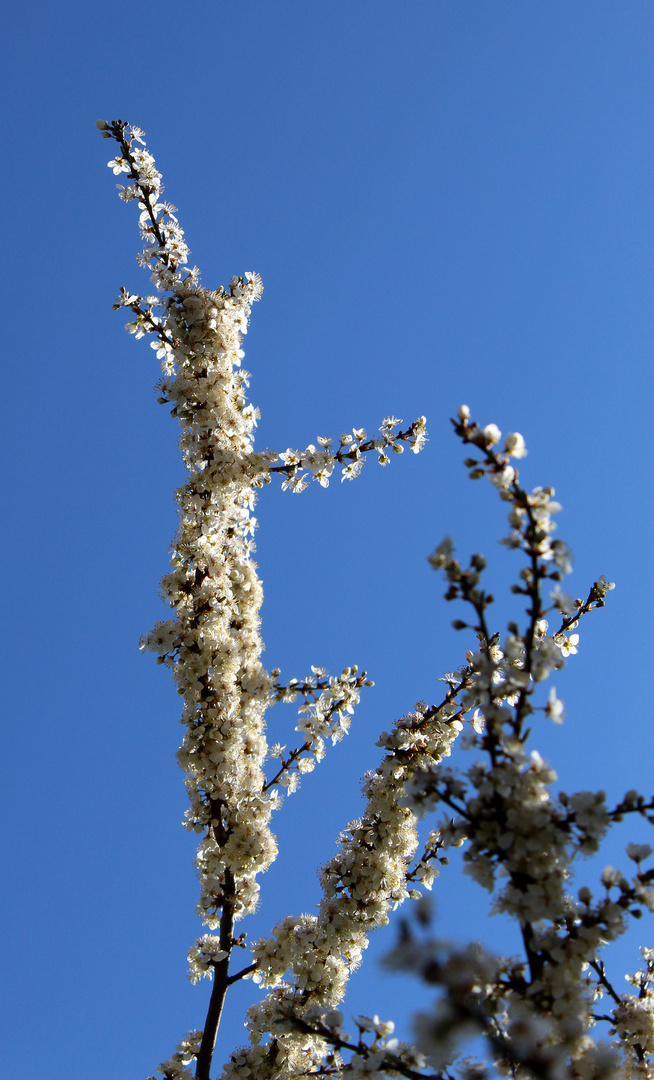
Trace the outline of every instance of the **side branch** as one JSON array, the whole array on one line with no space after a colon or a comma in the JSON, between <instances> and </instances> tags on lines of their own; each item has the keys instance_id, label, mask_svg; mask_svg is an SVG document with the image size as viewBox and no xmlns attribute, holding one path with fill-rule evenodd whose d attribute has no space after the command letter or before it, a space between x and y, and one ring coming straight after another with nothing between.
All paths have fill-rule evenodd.
<instances>
[{"instance_id":1,"label":"side branch","mask_svg":"<svg viewBox=\"0 0 654 1080\"><path fill-rule=\"evenodd\" d=\"M360 474L366 453L377 451L379 464L386 465L391 461L386 451L390 449L395 453L402 453L404 449L402 443L407 442L414 453L419 453L427 441L426 418L422 415L405 431L393 431L403 422L393 417L386 418L380 428L381 438L368 438L365 429L352 429L352 435L342 433L337 450L330 449L334 439L318 437L318 447L311 443L304 451L288 449L276 456L285 464L270 467L268 472L286 475L281 489L299 493L308 487L307 473L301 470L309 470L313 478L326 488L336 463L342 467L341 480L352 480Z\"/></svg>"}]
</instances>

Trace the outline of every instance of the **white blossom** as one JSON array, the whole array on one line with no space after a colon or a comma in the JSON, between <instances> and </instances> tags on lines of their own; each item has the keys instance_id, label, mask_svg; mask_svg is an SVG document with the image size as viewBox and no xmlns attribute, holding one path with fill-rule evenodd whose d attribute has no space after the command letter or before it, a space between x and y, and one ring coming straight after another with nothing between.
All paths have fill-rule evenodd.
<instances>
[{"instance_id":1,"label":"white blossom","mask_svg":"<svg viewBox=\"0 0 654 1080\"><path fill-rule=\"evenodd\" d=\"M578 856L596 853L611 823L633 812L646 818L654 807L633 790L612 810L603 791L555 792L556 772L529 740L542 715L560 725L566 709L552 686L544 702L541 684L579 650L578 620L603 603L614 585L601 575L585 600L573 599L559 584L573 565L568 545L553 536L560 507L552 487L522 488L517 463L527 452L523 435L511 431L504 440L496 423L479 426L463 404L453 426L474 456L464 462L474 480L487 476L508 508L509 533L502 541L523 559L513 592L524 600L523 624L511 620L506 635L489 624L491 597L482 584L487 561L480 553L460 562L448 535L428 558L447 580L446 598L468 605L454 628L473 633L462 666L444 675L444 697L437 706L420 702L379 737L382 761L363 778L364 811L339 834L336 853L320 869L321 900L315 913L289 914L250 946L251 963L228 975L232 950L245 942L233 936L233 922L255 911L259 898L258 877L277 856L270 815L347 731L367 676L352 665L335 677L316 665L308 677L279 683L280 671L263 669L259 613L263 594L253 558L257 492L279 472L283 489L301 493L313 479L326 488L339 467L341 480L356 478L370 452L385 466L393 453L422 450L428 436L423 415L402 431L403 421L388 415L372 439L363 426L335 438L321 435L304 449L254 451L258 411L249 401L242 340L263 283L250 271L213 291L201 286L173 205L163 199L163 183L140 129L98 121L103 136L116 140L120 152L107 163L115 175L127 174L120 197L138 204L142 248L138 258L155 288L145 299L123 288L115 306L129 312L128 330L137 340L149 334L163 371L158 397L179 421L187 481L177 492L180 521L162 591L174 613L144 636L142 644L169 667L183 703L184 738L178 753L189 796L186 826L198 834L199 915L210 929L188 950L190 980L214 979L214 994L247 976L265 992L245 1015L250 1046L233 1051L222 1073L224 1080L297 1080L304 1076L413 1077L427 1068L450 1071L466 1038L486 1037L498 1073L540 1080L652 1080L654 1045L654 950L643 949L644 967L627 978L638 993L618 995L608 980L600 952L625 931L628 917L654 910L652 872L641 867L654 851L648 844L627 844L634 879L607 865L598 900L587 885L569 893ZM507 960L475 944L454 946L441 939L418 939L408 923L388 963L439 989L438 999L415 1017L416 1046L393 1039L394 1023L375 1016L357 1016L358 1042L350 1045L339 1006L373 931L388 924L392 910L432 887L454 846L461 848L465 872L489 893L491 911L505 914L519 926L525 956ZM158 1070L168 1080L208 1079L215 1028L189 1032ZM282 741L267 748L265 710L275 702L298 702L297 745L290 752ZM418 856L418 819L436 810L441 815ZM486 1080L485 1064L464 1059L456 1066L464 1080ZM451 751L462 731L461 750L479 755L466 767L452 766ZM609 1021L612 1047L595 1038L595 1023ZM610 1017L595 1015L595 1001L610 996ZM424 896L414 910L423 930L428 920Z\"/></svg>"}]
</instances>

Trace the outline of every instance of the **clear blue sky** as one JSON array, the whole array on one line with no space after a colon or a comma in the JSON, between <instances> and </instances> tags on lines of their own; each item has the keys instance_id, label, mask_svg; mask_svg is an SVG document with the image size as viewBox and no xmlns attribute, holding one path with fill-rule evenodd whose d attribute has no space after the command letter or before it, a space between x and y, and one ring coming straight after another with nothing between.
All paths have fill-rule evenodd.
<instances>
[{"instance_id":1,"label":"clear blue sky","mask_svg":"<svg viewBox=\"0 0 654 1080\"><path fill-rule=\"evenodd\" d=\"M265 590L263 624L267 662L291 678L318 664L337 670L356 661L377 681L356 714L352 735L309 777L275 822L284 854L262 882L264 905L249 933L262 934L287 911L313 910L319 894L313 867L330 856L337 831L360 812L358 778L378 761L377 735L419 699L434 700L440 673L459 664L469 643L448 627L455 614L424 557L449 532L463 555L481 549L489 559L500 629L515 612L503 590L517 566L495 540L505 531L505 510L491 489L468 482L447 418L465 401L480 420L524 433L530 451L522 472L528 484L552 484L565 507L559 530L577 554L571 590L580 596L601 572L618 582L608 606L583 628L580 653L555 682L569 709L563 729L541 726L535 743L557 768L563 788L651 789L652 493L652 370L654 7L643 0L409 0L123 2L50 4L37 0L4 13L3 99L6 504L6 728L3 739L3 1068L7 1075L66 1080L143 1080L188 1028L202 1025L209 984L193 989L185 979L185 952L198 932L192 841L179 825L186 798L173 756L179 737L179 702L166 673L138 652L138 637L162 614L156 590L175 525L172 491L182 478L174 424L152 395L158 365L150 348L129 338L111 304L120 286L148 289L134 259L138 244L135 209L119 203L95 119L121 117L144 127L206 285L214 286L247 269L260 271L266 288L245 344L253 400L262 410L259 445L285 449L362 424L373 431L385 415L428 416L430 441L422 456L395 458L386 471L370 462L357 482L293 496L268 488L259 502L258 560ZM453 867L435 891L441 933L514 945ZM374 961L392 939L376 941L346 1008L403 1020L411 1010L412 984L391 984ZM235 994L216 1063L242 1040L240 1021L251 983ZM291 743L294 712L281 707L270 714L272 739ZM637 944L654 944L651 926L625 944L623 971L637 966ZM644 835L627 829L604 861L625 862L623 844Z\"/></svg>"}]
</instances>

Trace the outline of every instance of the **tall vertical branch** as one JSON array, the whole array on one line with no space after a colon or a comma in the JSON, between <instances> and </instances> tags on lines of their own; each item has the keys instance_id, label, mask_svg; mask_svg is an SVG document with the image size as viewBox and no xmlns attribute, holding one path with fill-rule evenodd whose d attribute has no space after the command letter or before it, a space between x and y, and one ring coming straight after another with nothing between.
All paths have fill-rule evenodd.
<instances>
[{"instance_id":1,"label":"tall vertical branch","mask_svg":"<svg viewBox=\"0 0 654 1080\"><path fill-rule=\"evenodd\" d=\"M185 736L179 755L191 803L186 824L203 835L197 858L201 887L199 912L210 929L220 926L219 937L205 935L191 951L191 974L213 974L214 984L206 1027L198 1057L198 1076L207 1076L228 980L234 921L255 908L258 892L256 875L269 865L277 850L268 822L276 799L264 793L263 762L267 751L262 720L271 698L271 679L260 664L259 610L263 593L252 561L255 487L261 484L267 460L253 453L252 438L257 412L246 403L247 373L241 371L241 336L246 332L251 306L261 295L261 282L255 273L232 279L228 289L206 290L199 285L197 270L186 270L188 251L172 205L163 201L161 177L144 145L143 132L120 121L102 127L104 135L117 141L119 154L109 163L115 173L127 176L120 197L138 203L143 248L138 261L149 270L159 297L152 303L123 290L116 306L128 307L137 317L127 328L137 335L155 334L154 345L164 365L159 399L170 404L182 427L180 445L190 478L177 494L181 522L173 547L172 569L161 586L175 614L168 622L157 624L144 641L171 669L184 703Z\"/></svg>"},{"instance_id":2,"label":"tall vertical branch","mask_svg":"<svg viewBox=\"0 0 654 1080\"><path fill-rule=\"evenodd\" d=\"M221 916L219 939L220 951L226 953L224 957L213 965L213 984L201 1041L196 1062L196 1080L208 1080L216 1040L226 995L229 985L229 966L233 944L234 918L234 904L235 890L232 874L226 871L225 896Z\"/></svg>"},{"instance_id":3,"label":"tall vertical branch","mask_svg":"<svg viewBox=\"0 0 654 1080\"><path fill-rule=\"evenodd\" d=\"M279 471L285 488L300 492L306 485L304 468L325 488L336 465L342 466L342 479L354 479L368 454L375 451L381 464L388 463L387 449L400 454L406 444L417 454L427 441L424 416L399 432L400 420L386 418L377 437L370 440L363 428L342 436L337 450L330 450L333 439L319 439L304 451L254 453L253 439L258 413L247 401L248 373L241 370L242 344L253 303L261 297L262 285L257 273L248 273L213 291L200 286L198 268L187 268L189 251L173 205L163 200L163 183L140 129L119 121L97 123L104 137L117 143L118 152L107 165L127 183L118 185L121 199L138 204L143 245L138 262L148 271L157 295L146 299L123 288L114 307L127 309L134 316L126 328L138 338L149 334L163 368L158 401L169 404L181 427L180 447L190 477L177 493L180 522L173 546L172 569L162 580L162 591L175 616L157 624L141 643L170 668L184 703L185 736L178 754L190 800L186 826L202 836L196 861L202 890L197 910L206 925L220 934L204 934L189 951L190 978L213 977L214 983L204 1032L187 1035L178 1053L160 1067L166 1077L178 1079L195 1056L199 1080L208 1078L223 1002L230 983L229 966L235 921L254 911L259 891L257 876L276 858L276 841L270 829L270 815L280 803L277 781L297 787L299 775L323 756L325 738L340 739L364 681L352 667L324 684L299 725L306 741L268 784L262 768L267 754L263 716L280 689L261 664L260 608L263 595L253 559L256 491Z\"/></svg>"}]
</instances>

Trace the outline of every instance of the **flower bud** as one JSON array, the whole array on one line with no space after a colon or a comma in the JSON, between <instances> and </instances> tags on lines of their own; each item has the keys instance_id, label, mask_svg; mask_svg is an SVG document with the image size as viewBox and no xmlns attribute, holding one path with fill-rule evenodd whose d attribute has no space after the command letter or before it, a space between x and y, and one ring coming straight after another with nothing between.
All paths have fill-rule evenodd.
<instances>
[{"instance_id":1,"label":"flower bud","mask_svg":"<svg viewBox=\"0 0 654 1080\"><path fill-rule=\"evenodd\" d=\"M493 423L487 425L483 430L483 433L489 445L496 445L500 440L501 436L501 432L497 425Z\"/></svg>"}]
</instances>

